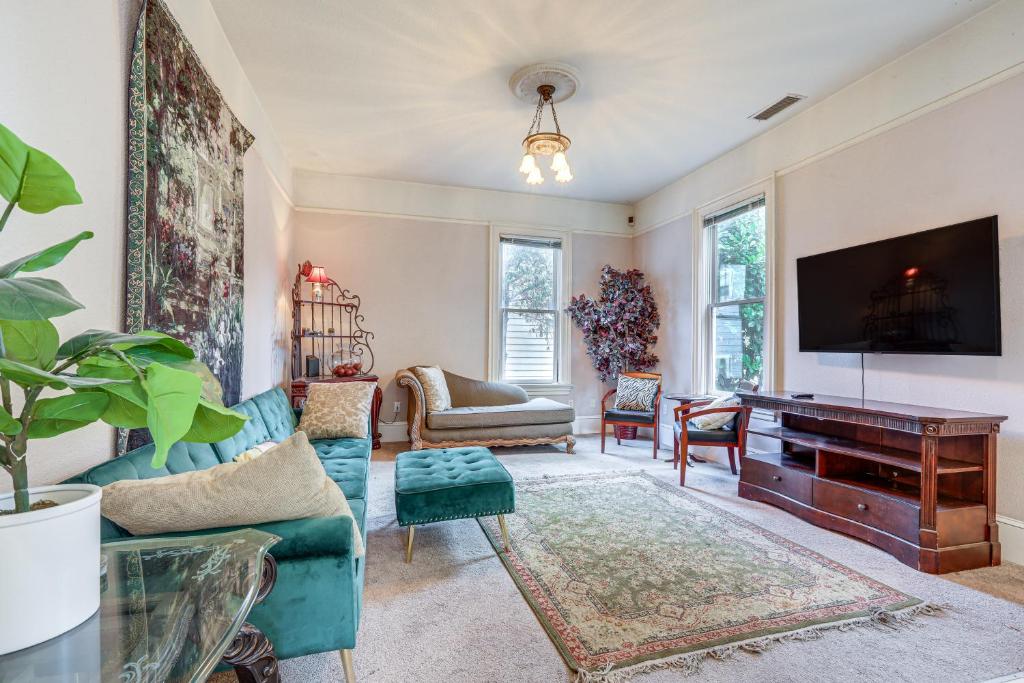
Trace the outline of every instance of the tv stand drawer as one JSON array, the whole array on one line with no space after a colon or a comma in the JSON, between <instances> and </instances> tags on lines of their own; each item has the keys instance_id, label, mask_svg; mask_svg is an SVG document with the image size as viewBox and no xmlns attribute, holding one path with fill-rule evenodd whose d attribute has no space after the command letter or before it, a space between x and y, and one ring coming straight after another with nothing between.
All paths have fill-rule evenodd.
<instances>
[{"instance_id":1,"label":"tv stand drawer","mask_svg":"<svg viewBox=\"0 0 1024 683\"><path fill-rule=\"evenodd\" d=\"M742 462L741 480L745 482L777 493L810 506L812 499L812 484L813 476L812 472L777 464L771 460L779 458L778 454L759 454L746 456Z\"/></svg>"},{"instance_id":2,"label":"tv stand drawer","mask_svg":"<svg viewBox=\"0 0 1024 683\"><path fill-rule=\"evenodd\" d=\"M874 492L823 479L815 479L813 486L813 507L887 532L915 543L919 541L920 525L920 507Z\"/></svg>"}]
</instances>

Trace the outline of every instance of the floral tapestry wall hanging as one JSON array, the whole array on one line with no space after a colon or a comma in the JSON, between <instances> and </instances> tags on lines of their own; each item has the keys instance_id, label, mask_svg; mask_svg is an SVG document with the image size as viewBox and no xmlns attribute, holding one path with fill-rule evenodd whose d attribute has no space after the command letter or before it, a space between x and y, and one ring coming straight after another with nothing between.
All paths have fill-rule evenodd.
<instances>
[{"instance_id":1,"label":"floral tapestry wall hanging","mask_svg":"<svg viewBox=\"0 0 1024 683\"><path fill-rule=\"evenodd\" d=\"M239 401L243 353L243 155L254 139L233 114L169 10L160 0L145 0L135 38L129 78L129 132L126 330L133 333L145 329L159 330L186 341L219 380L223 402L229 406ZM147 441L146 435L133 434L129 442L119 441L122 448ZM216 382L210 381L207 393L217 393Z\"/></svg>"}]
</instances>

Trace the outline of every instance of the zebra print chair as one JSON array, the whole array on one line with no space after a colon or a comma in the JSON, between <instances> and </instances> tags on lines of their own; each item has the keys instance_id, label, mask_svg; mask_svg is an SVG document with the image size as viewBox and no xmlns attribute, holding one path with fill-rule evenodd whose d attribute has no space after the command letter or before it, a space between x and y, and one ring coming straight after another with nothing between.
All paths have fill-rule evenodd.
<instances>
[{"instance_id":1,"label":"zebra print chair","mask_svg":"<svg viewBox=\"0 0 1024 683\"><path fill-rule=\"evenodd\" d=\"M653 439L653 458L657 459L659 442L660 410L660 402L662 391L662 375L658 373L634 372L625 372L620 377L656 382L656 390L652 402L644 410L626 409L620 395L610 409L606 406L608 399L618 393L618 387L607 392L601 400L601 452L605 453L606 425L613 425L617 444L621 444L621 438L634 438L637 427L653 428L654 432Z\"/></svg>"}]
</instances>

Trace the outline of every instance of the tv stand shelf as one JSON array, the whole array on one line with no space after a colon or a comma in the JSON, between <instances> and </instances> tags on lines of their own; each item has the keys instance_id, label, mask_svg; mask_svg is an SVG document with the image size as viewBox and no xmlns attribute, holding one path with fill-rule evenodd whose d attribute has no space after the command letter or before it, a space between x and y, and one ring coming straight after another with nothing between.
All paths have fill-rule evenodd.
<instances>
[{"instance_id":1,"label":"tv stand shelf","mask_svg":"<svg viewBox=\"0 0 1024 683\"><path fill-rule=\"evenodd\" d=\"M869 460L917 472L921 472L921 458L920 453L903 449L870 444L845 438L800 431L783 427L758 427L750 426L748 433L779 439L784 442ZM983 472L983 465L939 457L937 461L937 473L941 475L969 472Z\"/></svg>"},{"instance_id":2,"label":"tv stand shelf","mask_svg":"<svg viewBox=\"0 0 1024 683\"><path fill-rule=\"evenodd\" d=\"M830 396L794 400L788 392L767 393L737 392L743 404L777 413L781 426L750 425L749 434L777 440L778 452L749 453L743 460L739 486L740 496L776 505L812 523L865 540L893 554L899 560L924 572L941 573L1000 564L1000 550L996 520L996 438L1003 416Z\"/></svg>"}]
</instances>

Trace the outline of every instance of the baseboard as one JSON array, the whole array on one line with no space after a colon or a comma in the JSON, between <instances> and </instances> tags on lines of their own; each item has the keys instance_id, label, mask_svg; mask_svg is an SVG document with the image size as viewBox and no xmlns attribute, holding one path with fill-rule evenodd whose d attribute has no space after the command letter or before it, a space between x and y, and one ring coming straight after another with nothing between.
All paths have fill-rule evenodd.
<instances>
[{"instance_id":1,"label":"baseboard","mask_svg":"<svg viewBox=\"0 0 1024 683\"><path fill-rule=\"evenodd\" d=\"M600 432L600 428L601 420L600 416L578 416L573 424L573 433L577 435L584 434L596 434Z\"/></svg>"},{"instance_id":2,"label":"baseboard","mask_svg":"<svg viewBox=\"0 0 1024 683\"><path fill-rule=\"evenodd\" d=\"M999 537L1001 545L1002 561L1011 562L1024 565L1024 521L998 514L996 518L999 525Z\"/></svg>"},{"instance_id":3,"label":"baseboard","mask_svg":"<svg viewBox=\"0 0 1024 683\"><path fill-rule=\"evenodd\" d=\"M393 424L379 423L378 427L382 436L381 439L382 442L401 442L409 440L407 423L403 422Z\"/></svg>"}]
</instances>

